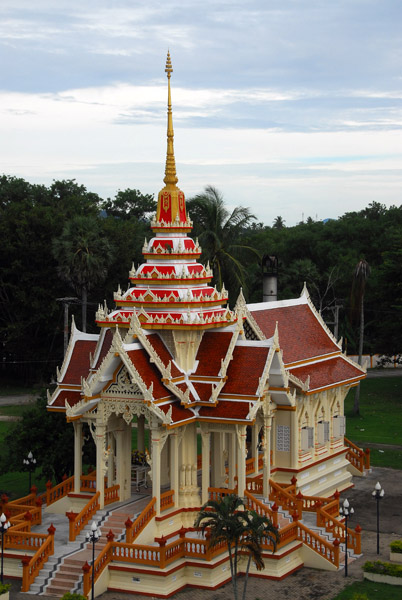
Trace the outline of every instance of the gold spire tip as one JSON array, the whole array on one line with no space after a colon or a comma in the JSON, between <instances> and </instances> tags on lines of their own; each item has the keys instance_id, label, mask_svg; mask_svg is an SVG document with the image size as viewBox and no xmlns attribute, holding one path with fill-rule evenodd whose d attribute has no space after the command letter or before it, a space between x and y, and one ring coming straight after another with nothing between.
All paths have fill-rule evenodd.
<instances>
[{"instance_id":1,"label":"gold spire tip","mask_svg":"<svg viewBox=\"0 0 402 600\"><path fill-rule=\"evenodd\" d=\"M173 70L171 62L170 53L168 50L167 56L165 72L167 73L167 76L169 79Z\"/></svg>"}]
</instances>

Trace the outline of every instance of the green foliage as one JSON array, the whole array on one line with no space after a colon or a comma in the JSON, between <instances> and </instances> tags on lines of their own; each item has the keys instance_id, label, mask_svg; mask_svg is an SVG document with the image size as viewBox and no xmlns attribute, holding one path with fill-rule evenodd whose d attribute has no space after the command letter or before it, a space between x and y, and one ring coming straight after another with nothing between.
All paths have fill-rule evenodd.
<instances>
[{"instance_id":1,"label":"green foliage","mask_svg":"<svg viewBox=\"0 0 402 600\"><path fill-rule=\"evenodd\" d=\"M86 596L76 593L66 592L61 598L61 600L87 600Z\"/></svg>"},{"instance_id":2,"label":"green foliage","mask_svg":"<svg viewBox=\"0 0 402 600\"><path fill-rule=\"evenodd\" d=\"M382 583L367 581L369 580L364 580L360 581L357 581L350 585L349 585L331 600L356 600L360 595L363 599L367 598L370 600L400 600L401 594L400 587Z\"/></svg>"},{"instance_id":3,"label":"green foliage","mask_svg":"<svg viewBox=\"0 0 402 600\"><path fill-rule=\"evenodd\" d=\"M392 552L400 554L398 553L401 553L402 555L402 540L396 540L390 543L390 548Z\"/></svg>"},{"instance_id":4,"label":"green foliage","mask_svg":"<svg viewBox=\"0 0 402 600\"><path fill-rule=\"evenodd\" d=\"M402 577L402 565L395 564L387 562L377 561L373 562L369 561L366 561L363 566L363 571L382 575L386 575L396 577Z\"/></svg>"},{"instance_id":5,"label":"green foliage","mask_svg":"<svg viewBox=\"0 0 402 600\"><path fill-rule=\"evenodd\" d=\"M244 552L248 555L248 559L242 597L244 600L246 596L249 568L252 559L258 570L263 569L265 565L262 556L262 541L273 544L274 551L279 540L278 531L267 517L259 515L255 512L246 508L242 499L235 494L228 494L217 501L211 500L205 503L198 514L194 524L195 527L201 527L202 533L209 532L209 547L214 547L223 542L227 543L232 581L235 600L238 598L238 592L237 581L240 552Z\"/></svg>"},{"instance_id":6,"label":"green foliage","mask_svg":"<svg viewBox=\"0 0 402 600\"><path fill-rule=\"evenodd\" d=\"M66 452L66 448L71 448L73 444L73 428L65 423L65 415L46 411L46 397L44 393L35 403L25 410L21 420L12 425L4 439L1 451L0 473L23 470L23 460L31 450L36 459L38 468L38 475L46 480L50 479L54 482L60 482L64 474L71 475L73 471L73 456L72 452ZM31 483L35 483L34 477Z\"/></svg>"},{"instance_id":7,"label":"green foliage","mask_svg":"<svg viewBox=\"0 0 402 600\"><path fill-rule=\"evenodd\" d=\"M10 591L11 587L11 584L6 584L0 583L0 595L6 594L6 593Z\"/></svg>"},{"instance_id":8,"label":"green foliage","mask_svg":"<svg viewBox=\"0 0 402 600\"><path fill-rule=\"evenodd\" d=\"M142 220L146 221L148 219L149 215L156 211L157 203L154 199L153 194L142 194L138 189L127 189L123 191L119 190L113 200L109 198L102 203L102 207L110 217L111 216L126 220L131 219Z\"/></svg>"}]
</instances>

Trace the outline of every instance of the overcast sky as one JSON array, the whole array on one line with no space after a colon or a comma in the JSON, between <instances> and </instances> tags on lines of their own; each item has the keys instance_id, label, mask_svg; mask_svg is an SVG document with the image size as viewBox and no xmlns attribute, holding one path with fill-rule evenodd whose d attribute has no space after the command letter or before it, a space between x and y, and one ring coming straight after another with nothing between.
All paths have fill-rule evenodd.
<instances>
[{"instance_id":1,"label":"overcast sky","mask_svg":"<svg viewBox=\"0 0 402 600\"><path fill-rule=\"evenodd\" d=\"M269 225L280 214L290 226L309 216L319 219L334 218L352 210L360 210L373 201L400 206L402 183L402 0L394 0L178 0L80 0L0 0L0 172L48 185L54 179L75 179L103 197L113 197L118 189L136 188L145 193L157 193L162 187L166 146L166 111L167 85L164 70L168 47L173 64L172 93L176 161L180 186L188 198L210 184L219 189L230 207L240 204L250 207L259 220Z\"/></svg>"}]
</instances>

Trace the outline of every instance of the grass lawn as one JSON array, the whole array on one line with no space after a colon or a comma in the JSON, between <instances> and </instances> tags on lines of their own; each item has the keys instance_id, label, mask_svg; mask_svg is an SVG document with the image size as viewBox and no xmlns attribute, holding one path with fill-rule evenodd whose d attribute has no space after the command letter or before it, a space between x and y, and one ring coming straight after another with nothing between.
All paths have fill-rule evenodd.
<instances>
[{"instance_id":1,"label":"grass lawn","mask_svg":"<svg viewBox=\"0 0 402 600\"><path fill-rule=\"evenodd\" d=\"M402 588L399 586L395 586L363 580L363 581L354 583L348 586L339 594L332 599L335 600L352 600L355 594L366 594L368 600L401 600L402 596Z\"/></svg>"},{"instance_id":2,"label":"grass lawn","mask_svg":"<svg viewBox=\"0 0 402 600\"><path fill-rule=\"evenodd\" d=\"M20 417L23 415L24 411L30 408L32 406L29 404L22 404L24 405L20 405L2 406L0 408L0 415L9 416L16 416Z\"/></svg>"},{"instance_id":3,"label":"grass lawn","mask_svg":"<svg viewBox=\"0 0 402 600\"><path fill-rule=\"evenodd\" d=\"M367 379L361 382L360 415L353 415L353 408L355 389L349 393L345 402L345 414L347 418L347 437L353 441L364 445L364 442L370 442L393 445L402 445L402 377L391 377L385 378Z\"/></svg>"}]
</instances>

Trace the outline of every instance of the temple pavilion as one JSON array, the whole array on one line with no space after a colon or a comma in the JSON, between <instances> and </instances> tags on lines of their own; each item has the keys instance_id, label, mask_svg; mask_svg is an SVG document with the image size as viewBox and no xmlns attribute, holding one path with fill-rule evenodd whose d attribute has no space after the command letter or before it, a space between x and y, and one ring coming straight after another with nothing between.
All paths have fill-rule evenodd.
<instances>
[{"instance_id":1,"label":"temple pavilion","mask_svg":"<svg viewBox=\"0 0 402 600\"><path fill-rule=\"evenodd\" d=\"M132 464L132 428L136 428L137 450L147 455L145 478L152 490L153 507L159 535L189 525L186 515L192 514L213 495L234 489L240 497L256 494L268 500L275 489L288 489L292 496L329 498L352 485L351 479L358 469L350 460L351 445L345 440L344 400L349 390L365 377L365 371L342 352L342 343L334 337L315 308L305 287L299 298L247 305L241 292L232 311L228 307L228 291L213 287L211 266L200 263L201 247L191 236L192 222L186 210L185 194L179 189L175 162L171 91L172 64L168 53L166 68L168 84L167 145L164 185L158 195L157 213L151 223L152 237L143 244L143 263L130 269L128 290L114 293L115 309L99 306L96 316L99 334L89 334L79 331L74 324L64 362L57 374L57 388L48 398L48 410L62 412L75 429L73 492L77 497L82 491L83 424L87 424L96 448L96 470L92 480L100 509L110 503L109 490L113 490L120 502L130 499L135 471ZM293 561L287 569L283 558L281 570L266 575L281 577L295 568ZM227 579L228 573L212 580L211 588ZM167 506L174 516L170 521L162 518ZM121 583L119 589L136 590L131 578L126 587ZM179 589L172 584L167 590Z\"/></svg>"}]
</instances>

